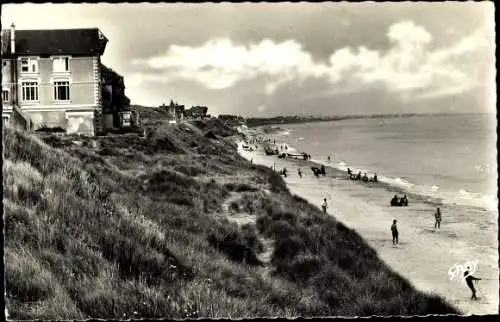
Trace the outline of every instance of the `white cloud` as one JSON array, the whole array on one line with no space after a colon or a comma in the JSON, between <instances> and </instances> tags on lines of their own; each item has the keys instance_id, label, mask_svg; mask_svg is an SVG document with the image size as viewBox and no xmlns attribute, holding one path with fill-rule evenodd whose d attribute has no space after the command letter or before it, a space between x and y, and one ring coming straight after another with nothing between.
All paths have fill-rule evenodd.
<instances>
[{"instance_id":1,"label":"white cloud","mask_svg":"<svg viewBox=\"0 0 500 322\"><path fill-rule=\"evenodd\" d=\"M334 86L343 86L342 91L351 91L362 90L364 86L372 84L382 84L387 91L407 97L425 98L443 95L452 95L472 88L478 84L476 62L472 59L479 49L487 48L488 40L484 29L477 30L454 45L446 48L431 48L433 37L425 28L410 21L402 21L391 26L386 34L392 46L385 51L370 49L360 45L357 49L348 47L342 48L331 54L328 64L316 63L311 54L303 49L294 39L279 43L266 39L254 44L238 45L227 39L213 39L198 47L171 45L164 55L143 60L136 60L131 63L139 66L144 65L158 70L159 73L137 76L135 81L142 80L165 82L177 79L193 80L211 89L220 89L229 88L241 81L253 79L262 76L266 80L263 85L266 94L271 95L284 84L294 81L300 82L310 78L324 78Z\"/></svg>"},{"instance_id":2,"label":"white cloud","mask_svg":"<svg viewBox=\"0 0 500 322\"><path fill-rule=\"evenodd\" d=\"M431 42L432 36L428 33L424 27L419 26L415 25L412 21L402 21L391 26L388 31L387 35L389 39L399 45L408 45L427 44Z\"/></svg>"}]
</instances>

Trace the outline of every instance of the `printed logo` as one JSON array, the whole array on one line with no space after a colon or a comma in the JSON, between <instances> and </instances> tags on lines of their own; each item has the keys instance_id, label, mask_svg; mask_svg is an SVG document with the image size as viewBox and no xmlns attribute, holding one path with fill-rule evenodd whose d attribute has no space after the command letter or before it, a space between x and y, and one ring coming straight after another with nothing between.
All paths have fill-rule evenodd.
<instances>
[{"instance_id":1,"label":"printed logo","mask_svg":"<svg viewBox=\"0 0 500 322\"><path fill-rule=\"evenodd\" d=\"M448 271L448 274L450 278L450 281L454 280L454 279L460 282L465 280L465 278L469 276L474 274L477 268L478 262L478 260L472 260L474 261L467 260L463 265L457 264L453 264ZM463 274L467 271L467 268L469 268L467 276Z\"/></svg>"}]
</instances>

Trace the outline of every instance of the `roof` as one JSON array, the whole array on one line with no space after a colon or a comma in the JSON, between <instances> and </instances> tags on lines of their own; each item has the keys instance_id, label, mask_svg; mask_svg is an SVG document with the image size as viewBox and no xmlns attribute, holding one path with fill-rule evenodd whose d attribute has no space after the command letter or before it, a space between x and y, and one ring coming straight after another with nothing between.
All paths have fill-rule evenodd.
<instances>
[{"instance_id":1,"label":"roof","mask_svg":"<svg viewBox=\"0 0 500 322\"><path fill-rule=\"evenodd\" d=\"M55 55L59 54L78 55L103 55L108 39L102 34L98 28L89 28L87 29L69 29L47 30L15 30L15 53L19 55ZM2 30L2 53L11 54L10 36L10 30Z\"/></svg>"}]
</instances>

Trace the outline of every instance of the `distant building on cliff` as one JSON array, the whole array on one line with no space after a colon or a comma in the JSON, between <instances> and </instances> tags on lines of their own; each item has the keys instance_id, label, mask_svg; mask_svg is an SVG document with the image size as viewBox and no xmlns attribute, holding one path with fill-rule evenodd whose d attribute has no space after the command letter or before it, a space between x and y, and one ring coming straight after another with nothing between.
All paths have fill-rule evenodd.
<instances>
[{"instance_id":1,"label":"distant building on cliff","mask_svg":"<svg viewBox=\"0 0 500 322\"><path fill-rule=\"evenodd\" d=\"M93 135L103 131L110 126L130 125L133 118L126 108L130 102L123 92L125 88L122 77L102 64L101 59L108 41L98 28L47 30L16 30L13 23L10 30L2 30L2 116L3 122L27 129L54 128L62 128L68 133L75 133ZM120 119L125 122L120 125Z\"/></svg>"},{"instance_id":2,"label":"distant building on cliff","mask_svg":"<svg viewBox=\"0 0 500 322\"><path fill-rule=\"evenodd\" d=\"M159 108L163 110L167 113L168 117L172 122L173 123L177 123L181 122L184 118L184 114L185 106L179 104L171 99L169 105L162 104Z\"/></svg>"}]
</instances>

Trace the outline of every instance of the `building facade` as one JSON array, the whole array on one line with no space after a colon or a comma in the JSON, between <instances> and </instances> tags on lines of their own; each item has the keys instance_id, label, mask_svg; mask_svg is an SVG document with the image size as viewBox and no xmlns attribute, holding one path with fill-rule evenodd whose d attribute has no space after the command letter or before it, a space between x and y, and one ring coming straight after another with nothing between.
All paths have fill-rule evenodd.
<instances>
[{"instance_id":1,"label":"building facade","mask_svg":"<svg viewBox=\"0 0 500 322\"><path fill-rule=\"evenodd\" d=\"M34 130L45 127L50 128L62 128L68 133L76 133L90 135L94 135L104 130L103 109L103 79L101 74L104 70L101 60L108 40L97 28L87 29L43 30L18 30L12 25L10 30L2 30L2 117L5 122L13 121L15 113L21 113L23 117L29 121L29 127Z\"/></svg>"}]
</instances>

